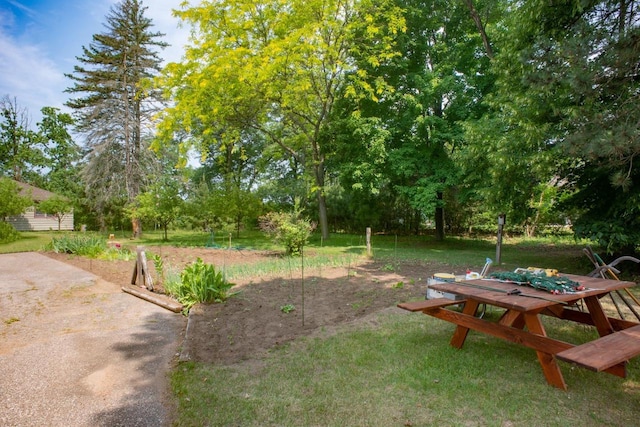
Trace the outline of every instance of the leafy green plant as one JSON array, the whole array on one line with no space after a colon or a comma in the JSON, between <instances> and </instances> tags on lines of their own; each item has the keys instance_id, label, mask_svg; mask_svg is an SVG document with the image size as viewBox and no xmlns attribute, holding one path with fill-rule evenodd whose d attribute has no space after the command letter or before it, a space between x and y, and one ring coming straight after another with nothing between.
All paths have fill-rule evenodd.
<instances>
[{"instance_id":1,"label":"leafy green plant","mask_svg":"<svg viewBox=\"0 0 640 427\"><path fill-rule=\"evenodd\" d=\"M181 293L182 282L181 281L181 273L176 269L170 266L167 268L163 268L162 284L167 294L171 295L177 298Z\"/></svg>"},{"instance_id":2,"label":"leafy green plant","mask_svg":"<svg viewBox=\"0 0 640 427\"><path fill-rule=\"evenodd\" d=\"M283 313L287 314L295 310L295 306L292 304L288 304L281 306L280 309Z\"/></svg>"},{"instance_id":3,"label":"leafy green plant","mask_svg":"<svg viewBox=\"0 0 640 427\"><path fill-rule=\"evenodd\" d=\"M284 245L287 255L300 255L312 232L315 228L315 224L306 218L302 217L302 211L298 206L291 212L271 212L259 218L260 229L272 238L278 243Z\"/></svg>"},{"instance_id":4,"label":"leafy green plant","mask_svg":"<svg viewBox=\"0 0 640 427\"><path fill-rule=\"evenodd\" d=\"M180 284L173 283L169 285L165 284L165 288L169 293L177 298L185 307L186 312L195 304L199 302L207 303L212 302L223 302L233 295L229 291L235 285L226 280L224 274L216 270L214 265L205 263L198 257L196 261L186 266L180 275Z\"/></svg>"},{"instance_id":5,"label":"leafy green plant","mask_svg":"<svg viewBox=\"0 0 640 427\"><path fill-rule=\"evenodd\" d=\"M20 238L19 232L11 225L5 222L0 221L0 243L8 243L16 241Z\"/></svg>"},{"instance_id":6,"label":"leafy green plant","mask_svg":"<svg viewBox=\"0 0 640 427\"><path fill-rule=\"evenodd\" d=\"M59 237L54 237L49 244L45 246L45 250L50 250L57 253L65 253L96 258L102 254L107 250L106 240L98 236L85 234L81 235L73 234L75 235L66 235Z\"/></svg>"},{"instance_id":7,"label":"leafy green plant","mask_svg":"<svg viewBox=\"0 0 640 427\"><path fill-rule=\"evenodd\" d=\"M136 255L127 248L117 247L108 247L105 251L98 255L97 258L111 261L116 260L120 260L129 261L134 259Z\"/></svg>"},{"instance_id":8,"label":"leafy green plant","mask_svg":"<svg viewBox=\"0 0 640 427\"><path fill-rule=\"evenodd\" d=\"M159 278L162 283L165 279L164 274L164 262L161 256L157 254L148 253L148 254L150 258L153 262L157 277Z\"/></svg>"}]
</instances>

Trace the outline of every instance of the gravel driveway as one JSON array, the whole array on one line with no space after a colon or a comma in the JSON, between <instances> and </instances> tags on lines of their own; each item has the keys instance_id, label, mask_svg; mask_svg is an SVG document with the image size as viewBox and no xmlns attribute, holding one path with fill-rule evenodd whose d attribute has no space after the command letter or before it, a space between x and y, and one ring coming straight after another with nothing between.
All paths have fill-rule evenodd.
<instances>
[{"instance_id":1,"label":"gravel driveway","mask_svg":"<svg viewBox=\"0 0 640 427\"><path fill-rule=\"evenodd\" d=\"M51 259L37 253L0 254L0 426L161 426L170 424L171 416L168 394L167 373L176 357L186 322L184 317L122 292L121 285L107 282L88 272Z\"/></svg>"}]
</instances>

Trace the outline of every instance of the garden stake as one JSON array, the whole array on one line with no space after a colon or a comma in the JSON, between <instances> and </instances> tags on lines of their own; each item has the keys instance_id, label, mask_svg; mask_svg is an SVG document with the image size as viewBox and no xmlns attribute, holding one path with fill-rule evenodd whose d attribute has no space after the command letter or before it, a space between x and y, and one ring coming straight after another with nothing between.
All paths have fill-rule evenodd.
<instances>
[{"instance_id":1,"label":"garden stake","mask_svg":"<svg viewBox=\"0 0 640 427\"><path fill-rule=\"evenodd\" d=\"M301 267L302 289L302 325L304 328L305 324L305 292L304 271L304 246L301 246Z\"/></svg>"}]
</instances>

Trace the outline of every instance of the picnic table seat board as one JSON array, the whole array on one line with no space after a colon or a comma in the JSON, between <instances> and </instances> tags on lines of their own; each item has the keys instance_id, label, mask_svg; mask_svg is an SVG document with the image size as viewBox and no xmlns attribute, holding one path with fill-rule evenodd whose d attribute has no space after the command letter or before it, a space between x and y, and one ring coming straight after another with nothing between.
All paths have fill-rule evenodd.
<instances>
[{"instance_id":1,"label":"picnic table seat board","mask_svg":"<svg viewBox=\"0 0 640 427\"><path fill-rule=\"evenodd\" d=\"M413 312L423 312L426 310L454 305L461 304L465 302L464 300L453 300L446 298L436 298L427 300L401 303L397 305L400 308Z\"/></svg>"},{"instance_id":2,"label":"picnic table seat board","mask_svg":"<svg viewBox=\"0 0 640 427\"><path fill-rule=\"evenodd\" d=\"M599 372L606 370L611 367L621 363L626 362L640 354L640 324L636 326L621 330L599 338L593 341L567 349L556 354L558 359L578 365L594 371Z\"/></svg>"}]
</instances>

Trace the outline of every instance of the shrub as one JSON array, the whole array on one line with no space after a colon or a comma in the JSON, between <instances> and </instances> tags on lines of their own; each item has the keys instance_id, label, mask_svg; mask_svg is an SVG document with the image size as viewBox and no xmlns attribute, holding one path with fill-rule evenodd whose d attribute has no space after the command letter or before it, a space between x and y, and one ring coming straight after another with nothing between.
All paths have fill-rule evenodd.
<instances>
[{"instance_id":1,"label":"shrub","mask_svg":"<svg viewBox=\"0 0 640 427\"><path fill-rule=\"evenodd\" d=\"M45 249L53 251L57 253L65 253L96 258L102 254L107 250L106 240L98 236L84 235L67 235L55 238L48 244L46 245Z\"/></svg>"},{"instance_id":2,"label":"shrub","mask_svg":"<svg viewBox=\"0 0 640 427\"><path fill-rule=\"evenodd\" d=\"M166 280L164 285L167 292L176 297L180 303L185 306L185 311L187 311L195 304L199 302L207 303L212 302L223 302L233 295L228 292L234 285L226 280L223 274L215 269L214 265L204 263L199 257L195 262L190 264L185 267L180 276L180 281L179 285L175 280Z\"/></svg>"},{"instance_id":3,"label":"shrub","mask_svg":"<svg viewBox=\"0 0 640 427\"><path fill-rule=\"evenodd\" d=\"M8 243L16 241L20 238L20 234L12 225L2 221L0 221L0 243Z\"/></svg>"},{"instance_id":4,"label":"shrub","mask_svg":"<svg viewBox=\"0 0 640 427\"><path fill-rule=\"evenodd\" d=\"M280 212L271 212L259 218L260 229L277 242L284 245L287 255L300 255L304 246L315 227L315 225L307 219L302 217L300 210L296 208L293 212L288 213Z\"/></svg>"},{"instance_id":5,"label":"shrub","mask_svg":"<svg viewBox=\"0 0 640 427\"><path fill-rule=\"evenodd\" d=\"M102 253L98 254L98 258L111 261L118 260L130 261L135 259L137 255L127 248L119 247L108 247Z\"/></svg>"}]
</instances>

